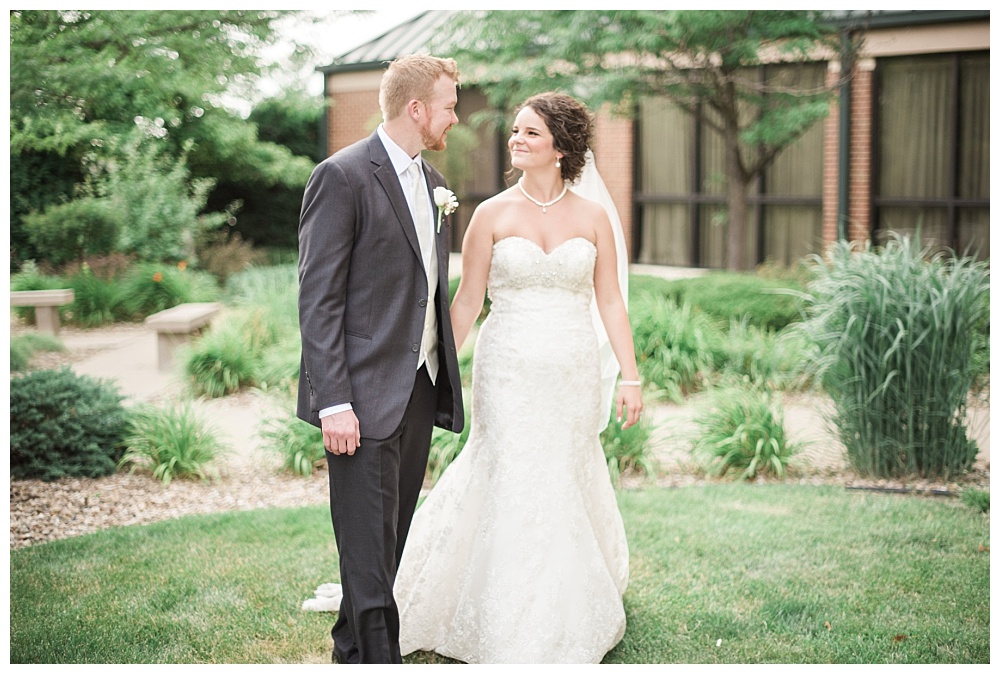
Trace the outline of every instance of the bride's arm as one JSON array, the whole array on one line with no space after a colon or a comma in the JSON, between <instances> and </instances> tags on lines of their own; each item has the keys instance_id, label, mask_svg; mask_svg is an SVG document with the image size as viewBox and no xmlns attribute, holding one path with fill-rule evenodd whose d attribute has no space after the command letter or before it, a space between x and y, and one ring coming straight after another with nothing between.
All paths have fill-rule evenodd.
<instances>
[{"instance_id":1,"label":"bride's arm","mask_svg":"<svg viewBox=\"0 0 1000 674\"><path fill-rule=\"evenodd\" d=\"M462 247L462 273L457 291L451 305L450 313L457 351L461 349L475 321L482 312L492 253L493 239L492 229L487 222L491 219L486 215L482 204L474 213L464 236Z\"/></svg>"},{"instance_id":2,"label":"bride's arm","mask_svg":"<svg viewBox=\"0 0 1000 674\"><path fill-rule=\"evenodd\" d=\"M635 355L633 337L625 304L619 282L614 234L606 214L601 208L596 225L597 255L594 280L595 297L598 309L612 348L621 368L622 381L639 381ZM641 388L637 386L619 386L615 406L619 421L624 408L627 414L623 429L636 423L643 408Z\"/></svg>"}]
</instances>

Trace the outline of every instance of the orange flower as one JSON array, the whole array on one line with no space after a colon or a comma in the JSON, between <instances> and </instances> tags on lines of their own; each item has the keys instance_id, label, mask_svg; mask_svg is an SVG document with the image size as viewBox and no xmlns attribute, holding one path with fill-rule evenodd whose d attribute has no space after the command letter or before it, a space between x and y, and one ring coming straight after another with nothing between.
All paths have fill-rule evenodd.
<instances>
[{"instance_id":1,"label":"orange flower","mask_svg":"<svg viewBox=\"0 0 1000 674\"><path fill-rule=\"evenodd\" d=\"M185 260L181 260L177 265L178 269L182 271L187 269L187 263Z\"/></svg>"},{"instance_id":2,"label":"orange flower","mask_svg":"<svg viewBox=\"0 0 1000 674\"><path fill-rule=\"evenodd\" d=\"M162 274L159 272L155 272L152 277L152 280L157 283L161 282L163 278Z\"/></svg>"}]
</instances>

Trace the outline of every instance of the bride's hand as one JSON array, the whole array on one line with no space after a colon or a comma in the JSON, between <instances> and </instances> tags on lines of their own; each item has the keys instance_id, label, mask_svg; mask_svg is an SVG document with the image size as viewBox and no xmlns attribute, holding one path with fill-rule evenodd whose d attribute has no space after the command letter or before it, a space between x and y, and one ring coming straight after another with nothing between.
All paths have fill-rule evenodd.
<instances>
[{"instance_id":1,"label":"bride's hand","mask_svg":"<svg viewBox=\"0 0 1000 674\"><path fill-rule=\"evenodd\" d=\"M617 420L622 423L623 411L625 415L625 420L621 427L624 430L637 423L640 417L643 407L641 388L637 386L619 386L616 401Z\"/></svg>"}]
</instances>

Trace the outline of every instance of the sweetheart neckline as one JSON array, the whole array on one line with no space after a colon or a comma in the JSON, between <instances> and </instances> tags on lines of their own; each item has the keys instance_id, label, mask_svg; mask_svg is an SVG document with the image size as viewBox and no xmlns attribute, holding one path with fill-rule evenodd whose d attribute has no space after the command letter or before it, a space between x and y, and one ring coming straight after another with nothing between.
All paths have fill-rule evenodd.
<instances>
[{"instance_id":1,"label":"sweetheart neckline","mask_svg":"<svg viewBox=\"0 0 1000 674\"><path fill-rule=\"evenodd\" d=\"M584 236L577 236L571 237L554 246L551 250L547 251L534 241L525 237L517 235L511 235L502 238L494 242L493 247L495 247L502 242L511 239L519 239L527 242L533 246L545 256L550 256L563 246L570 242L578 239L587 242L596 250L596 245Z\"/></svg>"}]
</instances>

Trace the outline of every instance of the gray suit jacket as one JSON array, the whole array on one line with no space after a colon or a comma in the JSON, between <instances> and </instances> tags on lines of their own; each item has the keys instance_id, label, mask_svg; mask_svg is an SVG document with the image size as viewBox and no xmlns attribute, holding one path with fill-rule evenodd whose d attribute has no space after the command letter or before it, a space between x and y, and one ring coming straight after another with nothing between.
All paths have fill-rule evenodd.
<instances>
[{"instance_id":1,"label":"gray suit jacket","mask_svg":"<svg viewBox=\"0 0 1000 674\"><path fill-rule=\"evenodd\" d=\"M299 225L299 317L302 345L297 416L318 426L320 408L351 402L364 437L384 440L398 427L412 391L416 373L427 295L427 282L414 226L398 177L377 132L338 152L315 167L305 189ZM439 273L436 297L440 367L435 425L458 432L464 427L464 417L459 370L448 306L448 276L450 220L447 215L436 240ZM429 191L446 184L442 175L424 162Z\"/></svg>"}]
</instances>

